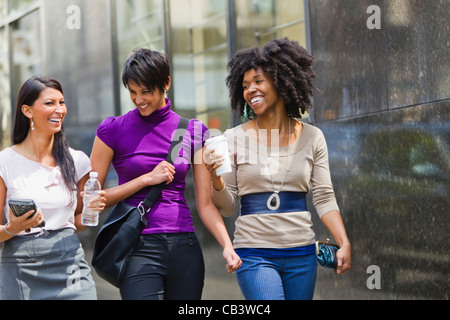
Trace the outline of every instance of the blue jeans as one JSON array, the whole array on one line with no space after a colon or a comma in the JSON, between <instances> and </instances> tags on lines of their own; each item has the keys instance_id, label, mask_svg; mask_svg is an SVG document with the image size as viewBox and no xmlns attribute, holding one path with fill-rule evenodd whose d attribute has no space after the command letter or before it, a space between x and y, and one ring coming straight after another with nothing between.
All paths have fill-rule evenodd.
<instances>
[{"instance_id":1,"label":"blue jeans","mask_svg":"<svg viewBox=\"0 0 450 320\"><path fill-rule=\"evenodd\" d=\"M246 300L312 300L314 294L317 266L317 260L315 254L303 256L282 258L248 257L241 258L242 262L242 266L237 272L237 279L242 292Z\"/></svg>"}]
</instances>

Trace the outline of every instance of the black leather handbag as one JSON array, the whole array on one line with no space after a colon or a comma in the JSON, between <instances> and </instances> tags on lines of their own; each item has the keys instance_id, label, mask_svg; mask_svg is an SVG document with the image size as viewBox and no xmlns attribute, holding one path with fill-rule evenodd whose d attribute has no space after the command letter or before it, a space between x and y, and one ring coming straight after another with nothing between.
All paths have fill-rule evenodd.
<instances>
[{"instance_id":1,"label":"black leather handbag","mask_svg":"<svg viewBox=\"0 0 450 320\"><path fill-rule=\"evenodd\" d=\"M123 202L119 202L111 212L104 223L97 236L95 242L92 261L92 265L99 276L114 286L118 287L127 267L129 259L139 241L140 234L147 224L145 214L149 212L155 201L159 196L166 183L164 182L159 185L153 186L146 198L137 208L129 205ZM173 141L166 161L173 164L171 154L178 155L183 136L180 141ZM190 121L181 117L178 129L186 129L189 122Z\"/></svg>"}]
</instances>

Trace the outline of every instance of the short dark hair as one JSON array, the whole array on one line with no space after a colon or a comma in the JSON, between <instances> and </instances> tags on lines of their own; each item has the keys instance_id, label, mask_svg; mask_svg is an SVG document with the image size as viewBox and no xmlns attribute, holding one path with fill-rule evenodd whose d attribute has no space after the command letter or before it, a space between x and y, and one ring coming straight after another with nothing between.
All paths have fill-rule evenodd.
<instances>
[{"instance_id":1,"label":"short dark hair","mask_svg":"<svg viewBox=\"0 0 450 320\"><path fill-rule=\"evenodd\" d=\"M122 81L125 87L128 88L130 83L134 83L137 85L143 86L152 91L157 89L163 92L169 81L171 70L169 61L166 55L160 52L147 49L139 49L132 54L127 60L125 64L122 76Z\"/></svg>"},{"instance_id":2,"label":"short dark hair","mask_svg":"<svg viewBox=\"0 0 450 320\"><path fill-rule=\"evenodd\" d=\"M246 114L250 119L255 117L253 111L247 104L243 96L243 89L242 85L244 74L251 69L257 70L260 66L266 72L272 76L279 93L285 104L286 110L290 117L299 118L312 107L311 102L315 90L317 89L313 81L317 76L311 68L315 60L298 42L285 38L270 41L261 49L255 47L239 51L228 64L229 74L226 81L230 94L232 109L237 111L242 118Z\"/></svg>"}]
</instances>

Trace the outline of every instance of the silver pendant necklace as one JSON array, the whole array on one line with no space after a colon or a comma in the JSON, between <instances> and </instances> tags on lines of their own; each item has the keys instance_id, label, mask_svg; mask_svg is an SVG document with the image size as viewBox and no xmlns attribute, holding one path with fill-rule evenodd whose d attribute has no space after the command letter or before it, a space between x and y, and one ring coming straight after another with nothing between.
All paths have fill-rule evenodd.
<instances>
[{"instance_id":1,"label":"silver pendant necklace","mask_svg":"<svg viewBox=\"0 0 450 320\"><path fill-rule=\"evenodd\" d=\"M290 153L291 131L291 122L289 117L289 137L288 154L285 172L285 175L282 183L278 191L275 190L275 188L272 175L271 173L270 166L268 159L268 153L261 135L258 123L258 121L256 118L256 124L260 140L265 152L267 164L271 180L272 186L274 191L273 193L268 199L266 204L268 209L274 211L279 209L281 202L279 195L283 187L287 177L288 171Z\"/></svg>"}]
</instances>

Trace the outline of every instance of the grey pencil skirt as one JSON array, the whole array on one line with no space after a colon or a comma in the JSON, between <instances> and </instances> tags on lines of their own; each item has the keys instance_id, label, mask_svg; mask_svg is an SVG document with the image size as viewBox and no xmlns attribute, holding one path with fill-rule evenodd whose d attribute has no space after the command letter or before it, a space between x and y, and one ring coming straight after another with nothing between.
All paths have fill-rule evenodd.
<instances>
[{"instance_id":1,"label":"grey pencil skirt","mask_svg":"<svg viewBox=\"0 0 450 320\"><path fill-rule=\"evenodd\" d=\"M0 259L0 299L5 300L97 300L96 290L89 265L84 258L84 251L75 231L71 229L63 229L58 231L50 231L48 236L36 237L32 235L23 237L16 237L5 242Z\"/></svg>"}]
</instances>

